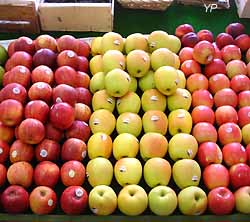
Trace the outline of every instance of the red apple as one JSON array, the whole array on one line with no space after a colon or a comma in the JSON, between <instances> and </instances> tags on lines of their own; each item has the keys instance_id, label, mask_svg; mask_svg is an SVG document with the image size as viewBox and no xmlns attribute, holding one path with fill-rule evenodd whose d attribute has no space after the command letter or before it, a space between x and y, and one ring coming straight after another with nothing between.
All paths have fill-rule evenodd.
<instances>
[{"instance_id":1,"label":"red apple","mask_svg":"<svg viewBox=\"0 0 250 222\"><path fill-rule=\"evenodd\" d=\"M233 60L229 62L228 62L226 66L227 75L231 80L234 76L242 74L244 75L247 75L247 67L245 63L243 61L239 60Z\"/></svg>"},{"instance_id":2,"label":"red apple","mask_svg":"<svg viewBox=\"0 0 250 222\"><path fill-rule=\"evenodd\" d=\"M210 123L205 122L201 122L199 123L198 123L193 127L192 134L196 139L199 144L201 143L208 142L212 142L216 143L217 139L217 132L214 126Z\"/></svg>"},{"instance_id":3,"label":"red apple","mask_svg":"<svg viewBox=\"0 0 250 222\"><path fill-rule=\"evenodd\" d=\"M187 60L182 63L180 68L181 70L185 75L187 77L192 74L197 73L201 73L201 67L199 63L194 60Z\"/></svg>"},{"instance_id":4,"label":"red apple","mask_svg":"<svg viewBox=\"0 0 250 222\"><path fill-rule=\"evenodd\" d=\"M45 34L39 36L35 39L34 43L35 45L35 49L38 51L39 49L46 48L51 50L55 52L57 52L57 43L56 39L49 35Z\"/></svg>"},{"instance_id":5,"label":"red apple","mask_svg":"<svg viewBox=\"0 0 250 222\"><path fill-rule=\"evenodd\" d=\"M34 69L33 70L31 74L31 77L32 83L40 82L44 82L50 84L48 85L52 85L54 81L54 74L50 67L43 65L39 65L41 66L38 66Z\"/></svg>"},{"instance_id":6,"label":"red apple","mask_svg":"<svg viewBox=\"0 0 250 222\"><path fill-rule=\"evenodd\" d=\"M7 159L9 155L9 148L10 150L9 144L5 141L0 139L0 163L4 163Z\"/></svg>"},{"instance_id":7,"label":"red apple","mask_svg":"<svg viewBox=\"0 0 250 222\"><path fill-rule=\"evenodd\" d=\"M1 187L5 184L7 177L7 170L5 166L6 165L0 164L0 187Z\"/></svg>"},{"instance_id":8,"label":"red apple","mask_svg":"<svg viewBox=\"0 0 250 222\"><path fill-rule=\"evenodd\" d=\"M47 139L54 140L54 141L59 142L64 138L64 133L63 131L56 128L49 122L45 125L46 136L45 134L45 138Z\"/></svg>"},{"instance_id":9,"label":"red apple","mask_svg":"<svg viewBox=\"0 0 250 222\"><path fill-rule=\"evenodd\" d=\"M78 56L78 65L77 70L80 71L84 72L88 72L89 68L89 62L87 58L83 56Z\"/></svg>"},{"instance_id":10,"label":"red apple","mask_svg":"<svg viewBox=\"0 0 250 222\"><path fill-rule=\"evenodd\" d=\"M246 90L241 92L238 94L238 104L239 108L246 106L250 106L250 90Z\"/></svg>"},{"instance_id":11,"label":"red apple","mask_svg":"<svg viewBox=\"0 0 250 222\"><path fill-rule=\"evenodd\" d=\"M85 40L81 39L77 39L75 42L75 46L74 50L77 54L79 56L89 57L90 52L91 50L90 46Z\"/></svg>"},{"instance_id":12,"label":"red apple","mask_svg":"<svg viewBox=\"0 0 250 222\"><path fill-rule=\"evenodd\" d=\"M246 106L241 108L238 110L238 117L239 119L238 124L241 128L247 124L249 124L250 122L250 106Z\"/></svg>"},{"instance_id":13,"label":"red apple","mask_svg":"<svg viewBox=\"0 0 250 222\"><path fill-rule=\"evenodd\" d=\"M85 189L80 186L68 186L63 192L60 199L60 205L64 213L70 215L78 215L84 213L88 205L88 195Z\"/></svg>"},{"instance_id":14,"label":"red apple","mask_svg":"<svg viewBox=\"0 0 250 222\"><path fill-rule=\"evenodd\" d=\"M214 96L214 103L216 107L224 106L225 105L229 105L235 108L238 104L238 99L237 95L232 89L228 88L224 88L216 92Z\"/></svg>"},{"instance_id":15,"label":"red apple","mask_svg":"<svg viewBox=\"0 0 250 222\"><path fill-rule=\"evenodd\" d=\"M208 78L212 76L212 75L219 74L226 74L226 66L223 60L219 59L213 59L210 64L205 65L204 72L204 73Z\"/></svg>"},{"instance_id":16,"label":"red apple","mask_svg":"<svg viewBox=\"0 0 250 222\"><path fill-rule=\"evenodd\" d=\"M242 137L241 130L237 124L233 123L224 123L226 124L223 124L219 127L218 132L219 142L223 145L225 145L229 143L236 142L240 143L242 139Z\"/></svg>"},{"instance_id":17,"label":"red apple","mask_svg":"<svg viewBox=\"0 0 250 222\"><path fill-rule=\"evenodd\" d=\"M250 90L250 79L245 75L239 74L241 75L237 75L232 78L230 83L230 87L237 93L241 92L242 91Z\"/></svg>"},{"instance_id":18,"label":"red apple","mask_svg":"<svg viewBox=\"0 0 250 222\"><path fill-rule=\"evenodd\" d=\"M0 92L0 101L6 100L9 99L13 99L18 101L23 104L26 102L27 98L27 92L25 88L21 85L17 83L9 83L11 84L7 84Z\"/></svg>"},{"instance_id":19,"label":"red apple","mask_svg":"<svg viewBox=\"0 0 250 222\"><path fill-rule=\"evenodd\" d=\"M61 153L61 157L62 161L66 161L75 160L82 161L86 156L87 152L87 148L85 142L79 139L75 138L69 138L63 143Z\"/></svg>"},{"instance_id":20,"label":"red apple","mask_svg":"<svg viewBox=\"0 0 250 222\"><path fill-rule=\"evenodd\" d=\"M193 124L195 124L201 122L207 122L213 124L214 124L215 120L215 115L213 111L210 107L204 105L200 105L195 107L194 107L191 114L192 116Z\"/></svg>"},{"instance_id":21,"label":"red apple","mask_svg":"<svg viewBox=\"0 0 250 222\"><path fill-rule=\"evenodd\" d=\"M32 145L24 143L20 140L15 140L17 141L13 142L10 148L9 153L9 158L11 163L13 163L21 161L31 162L34 156L34 149Z\"/></svg>"},{"instance_id":22,"label":"red apple","mask_svg":"<svg viewBox=\"0 0 250 222\"><path fill-rule=\"evenodd\" d=\"M222 57L223 61L226 63L228 63L233 60L240 60L242 55L241 56L241 51L239 47L235 45L227 45L221 49Z\"/></svg>"},{"instance_id":23,"label":"red apple","mask_svg":"<svg viewBox=\"0 0 250 222\"><path fill-rule=\"evenodd\" d=\"M77 87L76 90L78 95L77 96L77 103L83 103L89 106L90 106L92 98L92 95L90 91L89 90L89 89L81 87Z\"/></svg>"},{"instance_id":24,"label":"red apple","mask_svg":"<svg viewBox=\"0 0 250 222\"><path fill-rule=\"evenodd\" d=\"M201 64L208 64L212 62L214 57L215 51L215 50L211 42L204 40L199 42L194 46L193 55L194 60L195 60Z\"/></svg>"},{"instance_id":25,"label":"red apple","mask_svg":"<svg viewBox=\"0 0 250 222\"><path fill-rule=\"evenodd\" d=\"M193 48L199 41L197 34L193 32L189 32L182 36L181 41L183 47L191 47Z\"/></svg>"},{"instance_id":26,"label":"red apple","mask_svg":"<svg viewBox=\"0 0 250 222\"><path fill-rule=\"evenodd\" d=\"M76 72L72 67L68 66L62 66L58 68L57 68L55 72L55 80L56 84L66 84L70 86L74 87L76 82L76 77L77 73Z\"/></svg>"},{"instance_id":27,"label":"red apple","mask_svg":"<svg viewBox=\"0 0 250 222\"><path fill-rule=\"evenodd\" d=\"M231 214L235 206L235 199L233 194L228 188L224 187L219 187L212 189L208 194L208 208L210 211L212 213L216 215L222 215Z\"/></svg>"},{"instance_id":28,"label":"red apple","mask_svg":"<svg viewBox=\"0 0 250 222\"><path fill-rule=\"evenodd\" d=\"M238 121L238 117L237 112L234 107L226 105L225 105L217 108L215 112L215 117L217 126L219 126L225 123L230 122L237 123Z\"/></svg>"},{"instance_id":29,"label":"red apple","mask_svg":"<svg viewBox=\"0 0 250 222\"><path fill-rule=\"evenodd\" d=\"M246 34L243 34L239 35L239 36L235 38L235 42L236 44L241 50L243 52L247 51L250 47L250 37Z\"/></svg>"},{"instance_id":30,"label":"red apple","mask_svg":"<svg viewBox=\"0 0 250 222\"><path fill-rule=\"evenodd\" d=\"M203 89L195 91L194 91L192 95L192 107L195 107L201 105L205 105L211 108L213 107L214 102L212 94L207 90Z\"/></svg>"},{"instance_id":31,"label":"red apple","mask_svg":"<svg viewBox=\"0 0 250 222\"><path fill-rule=\"evenodd\" d=\"M7 173L7 177L9 184L14 185L20 185L24 187L25 188L27 188L31 186L33 178L33 169L31 164L27 162L23 161L21 161L19 162L14 163L8 168Z\"/></svg>"},{"instance_id":32,"label":"red apple","mask_svg":"<svg viewBox=\"0 0 250 222\"><path fill-rule=\"evenodd\" d=\"M35 155L36 159L38 162L45 161L50 161L55 162L59 159L60 153L60 144L57 142L52 140L46 139L44 139L41 143L36 146L35 151Z\"/></svg>"},{"instance_id":33,"label":"red apple","mask_svg":"<svg viewBox=\"0 0 250 222\"><path fill-rule=\"evenodd\" d=\"M228 77L226 75L222 74L214 74L216 75L212 75L209 79L209 90L213 95L220 90L226 88L230 88L230 81Z\"/></svg>"},{"instance_id":34,"label":"red apple","mask_svg":"<svg viewBox=\"0 0 250 222\"><path fill-rule=\"evenodd\" d=\"M179 58L181 63L182 63L187 60L192 60L193 58L193 48L189 47L183 47L179 52Z\"/></svg>"},{"instance_id":35,"label":"red apple","mask_svg":"<svg viewBox=\"0 0 250 222\"><path fill-rule=\"evenodd\" d=\"M56 194L51 188L44 186L39 186L35 188L34 188L30 194L29 201L31 211L35 214L39 215L43 215L47 214L52 213L56 206L57 202L57 198Z\"/></svg>"},{"instance_id":36,"label":"red apple","mask_svg":"<svg viewBox=\"0 0 250 222\"><path fill-rule=\"evenodd\" d=\"M90 79L89 75L84 72L78 71L77 70L76 75L75 87L80 87L87 88L89 87Z\"/></svg>"},{"instance_id":37,"label":"red apple","mask_svg":"<svg viewBox=\"0 0 250 222\"><path fill-rule=\"evenodd\" d=\"M43 161L39 163L38 163L35 168L34 171L34 183L38 186L48 186L46 187L54 188L58 182L59 180L60 174L60 170L58 166L54 163L49 161Z\"/></svg>"},{"instance_id":38,"label":"red apple","mask_svg":"<svg viewBox=\"0 0 250 222\"><path fill-rule=\"evenodd\" d=\"M232 36L230 34L226 33L219 33L217 36L215 42L216 40L216 45L217 45L219 49L221 49L225 46L227 45L231 45L234 44L234 40Z\"/></svg>"},{"instance_id":39,"label":"red apple","mask_svg":"<svg viewBox=\"0 0 250 222\"><path fill-rule=\"evenodd\" d=\"M91 134L91 131L89 125L85 122L77 120L75 120L70 127L70 128L67 129L65 134L66 136L66 138L77 138L82 140L86 143Z\"/></svg>"},{"instance_id":40,"label":"red apple","mask_svg":"<svg viewBox=\"0 0 250 222\"><path fill-rule=\"evenodd\" d=\"M23 213L27 211L29 207L29 194L22 186L16 185L10 185L4 190L1 196L1 203L3 208L6 213L11 214L16 214Z\"/></svg>"},{"instance_id":41,"label":"red apple","mask_svg":"<svg viewBox=\"0 0 250 222\"><path fill-rule=\"evenodd\" d=\"M181 38L186 34L190 32L194 32L194 27L193 29L192 25L188 24L183 24L179 25L178 27L176 27L175 31L175 35L179 38Z\"/></svg>"},{"instance_id":42,"label":"red apple","mask_svg":"<svg viewBox=\"0 0 250 222\"><path fill-rule=\"evenodd\" d=\"M61 102L63 103L57 103L52 106L50 110L50 115L49 117L51 122L53 126L59 129L63 130L67 129L73 124L74 120L74 108L67 103Z\"/></svg>"},{"instance_id":43,"label":"red apple","mask_svg":"<svg viewBox=\"0 0 250 222\"><path fill-rule=\"evenodd\" d=\"M216 42L213 42L212 44L215 50L214 59L222 59L221 51L220 50L216 44Z\"/></svg>"},{"instance_id":44,"label":"red apple","mask_svg":"<svg viewBox=\"0 0 250 222\"><path fill-rule=\"evenodd\" d=\"M42 100L46 102L48 104L50 103L52 96L52 90L51 86L47 83L43 82L35 82L30 88L28 92L29 99L32 100Z\"/></svg>"},{"instance_id":45,"label":"red apple","mask_svg":"<svg viewBox=\"0 0 250 222\"><path fill-rule=\"evenodd\" d=\"M237 189L244 186L250 186L250 168L247 164L243 163L239 163L230 167L229 171L230 177L230 182L233 188L236 189Z\"/></svg>"},{"instance_id":46,"label":"red apple","mask_svg":"<svg viewBox=\"0 0 250 222\"><path fill-rule=\"evenodd\" d=\"M74 106L77 100L77 91L72 87L68 85L64 84L59 84L61 85L58 85L54 88L52 93L53 103L60 103L62 102L67 103L72 106Z\"/></svg>"},{"instance_id":47,"label":"red apple","mask_svg":"<svg viewBox=\"0 0 250 222\"><path fill-rule=\"evenodd\" d=\"M0 103L0 111L1 115L0 116L0 120L2 123L3 124L8 127L9 126L15 126L19 124L22 120L23 118L23 114L24 110L22 104L16 100L12 99L7 99Z\"/></svg>"},{"instance_id":48,"label":"red apple","mask_svg":"<svg viewBox=\"0 0 250 222\"><path fill-rule=\"evenodd\" d=\"M56 57L57 57L56 53L51 50L46 48L41 48L43 49L40 49L34 54L33 59L33 63L34 67L40 66L41 65L45 65L51 68L54 68L56 64Z\"/></svg>"},{"instance_id":49,"label":"red apple","mask_svg":"<svg viewBox=\"0 0 250 222\"><path fill-rule=\"evenodd\" d=\"M13 141L14 137L14 129L11 127L9 127L5 125L0 121L0 140L5 141L3 142L11 143ZM1 104L0 106L1 108Z\"/></svg>"},{"instance_id":50,"label":"red apple","mask_svg":"<svg viewBox=\"0 0 250 222\"><path fill-rule=\"evenodd\" d=\"M204 89L208 89L208 79L203 74L199 73L194 73L196 74L191 74L187 79L186 83L186 87L190 93L192 93L197 90Z\"/></svg>"},{"instance_id":51,"label":"red apple","mask_svg":"<svg viewBox=\"0 0 250 222\"><path fill-rule=\"evenodd\" d=\"M76 103L74 107L75 113L75 120L79 120L81 121L88 122L90 118L91 114L91 110L90 107L85 104L81 103Z\"/></svg>"},{"instance_id":52,"label":"red apple","mask_svg":"<svg viewBox=\"0 0 250 222\"><path fill-rule=\"evenodd\" d=\"M58 54L57 59L57 64L59 67L62 66L69 66L75 69L78 69L78 57L76 53L74 51L70 50L66 50L62 51Z\"/></svg>"},{"instance_id":53,"label":"red apple","mask_svg":"<svg viewBox=\"0 0 250 222\"><path fill-rule=\"evenodd\" d=\"M75 160L70 160L72 161L68 161L63 164L60 171L62 184L63 183L66 186L81 186L83 183L85 179L85 169L84 165L80 162Z\"/></svg>"},{"instance_id":54,"label":"red apple","mask_svg":"<svg viewBox=\"0 0 250 222\"><path fill-rule=\"evenodd\" d=\"M62 52L64 50L74 50L76 48L77 42L76 38L75 38L71 35L62 35L61 37L57 39L57 47L59 52Z\"/></svg>"},{"instance_id":55,"label":"red apple","mask_svg":"<svg viewBox=\"0 0 250 222\"><path fill-rule=\"evenodd\" d=\"M24 36L22 36L15 40L14 45L14 50L15 52L20 51L24 51L30 54L31 55L33 55L35 51L35 46L33 40L31 38Z\"/></svg>"},{"instance_id":56,"label":"red apple","mask_svg":"<svg viewBox=\"0 0 250 222\"><path fill-rule=\"evenodd\" d=\"M233 38L235 38L240 35L245 33L245 28L243 24L236 22L234 23L230 23L225 29L226 33L230 34Z\"/></svg>"},{"instance_id":57,"label":"red apple","mask_svg":"<svg viewBox=\"0 0 250 222\"><path fill-rule=\"evenodd\" d=\"M12 55L8 61L9 61L8 68L7 67L6 71L11 71L9 70L16 66L18 65L22 65L26 67L31 70L32 66L32 56L28 53L23 51L20 51L16 52Z\"/></svg>"},{"instance_id":58,"label":"red apple","mask_svg":"<svg viewBox=\"0 0 250 222\"><path fill-rule=\"evenodd\" d=\"M214 39L213 34L212 32L206 29L202 29L204 30L200 30L197 34L199 41L203 41L204 40L208 41L212 43Z\"/></svg>"},{"instance_id":59,"label":"red apple","mask_svg":"<svg viewBox=\"0 0 250 222\"><path fill-rule=\"evenodd\" d=\"M203 167L205 167L209 165L215 163L213 164L218 164L222 163L223 157L222 152L220 148L216 143L212 142L204 142L199 145L197 156L199 164Z\"/></svg>"},{"instance_id":60,"label":"red apple","mask_svg":"<svg viewBox=\"0 0 250 222\"><path fill-rule=\"evenodd\" d=\"M15 42L16 40L12 41L8 44L7 50L8 52L8 56L11 57L15 52L14 45L15 47Z\"/></svg>"}]
</instances>

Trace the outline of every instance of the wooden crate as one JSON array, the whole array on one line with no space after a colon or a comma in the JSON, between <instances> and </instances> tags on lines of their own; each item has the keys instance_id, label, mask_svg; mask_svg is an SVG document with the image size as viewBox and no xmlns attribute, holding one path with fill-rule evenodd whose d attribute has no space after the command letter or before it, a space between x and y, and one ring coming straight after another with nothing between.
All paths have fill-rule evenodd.
<instances>
[{"instance_id":1,"label":"wooden crate","mask_svg":"<svg viewBox=\"0 0 250 222\"><path fill-rule=\"evenodd\" d=\"M238 14L240 18L250 18L250 1L248 0L235 0L235 1L237 8Z\"/></svg>"},{"instance_id":2,"label":"wooden crate","mask_svg":"<svg viewBox=\"0 0 250 222\"><path fill-rule=\"evenodd\" d=\"M113 0L109 3L46 3L42 0L39 5L38 10L41 25L41 29L45 31L88 31L105 32L112 31L113 27L114 1Z\"/></svg>"},{"instance_id":3,"label":"wooden crate","mask_svg":"<svg viewBox=\"0 0 250 222\"><path fill-rule=\"evenodd\" d=\"M39 33L40 29L39 25L39 21L37 12L37 8L39 1L37 0L1 0L0 3L0 31L3 32L12 32L33 33Z\"/></svg>"},{"instance_id":4,"label":"wooden crate","mask_svg":"<svg viewBox=\"0 0 250 222\"><path fill-rule=\"evenodd\" d=\"M193 5L205 7L208 7L209 3L210 5L212 4L216 4L217 8L220 9L229 9L230 7L230 1L228 0L177 0L177 4L178 3L186 5Z\"/></svg>"}]
</instances>

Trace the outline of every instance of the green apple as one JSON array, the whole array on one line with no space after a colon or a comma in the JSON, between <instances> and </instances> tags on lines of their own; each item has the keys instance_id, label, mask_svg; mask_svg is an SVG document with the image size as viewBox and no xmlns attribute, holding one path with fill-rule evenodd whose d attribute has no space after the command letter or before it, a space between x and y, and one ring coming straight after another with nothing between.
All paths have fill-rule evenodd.
<instances>
[{"instance_id":1,"label":"green apple","mask_svg":"<svg viewBox=\"0 0 250 222\"><path fill-rule=\"evenodd\" d=\"M121 212L126 215L131 216L136 216L142 214L146 209L148 205L148 199L147 194L143 188L141 186L133 184L134 185L128 185L122 188L118 195L118 207Z\"/></svg>"},{"instance_id":2,"label":"green apple","mask_svg":"<svg viewBox=\"0 0 250 222\"><path fill-rule=\"evenodd\" d=\"M94 56L102 53L101 47L102 45L101 46L102 42L102 36L97 36L99 37L95 37L91 42L91 55Z\"/></svg>"},{"instance_id":3,"label":"green apple","mask_svg":"<svg viewBox=\"0 0 250 222\"><path fill-rule=\"evenodd\" d=\"M163 66L169 66L174 67L175 65L175 57L174 55L169 49L165 48L160 48L158 49L157 49L153 52L152 53L150 58L151 64L152 69L155 71L159 68Z\"/></svg>"},{"instance_id":4,"label":"green apple","mask_svg":"<svg viewBox=\"0 0 250 222\"><path fill-rule=\"evenodd\" d=\"M150 110L146 112L145 112L142 118L142 122L143 128L145 133L150 132L156 132L161 134L164 135L167 133L168 125L168 119L165 113L161 111L157 110Z\"/></svg>"},{"instance_id":5,"label":"green apple","mask_svg":"<svg viewBox=\"0 0 250 222\"><path fill-rule=\"evenodd\" d=\"M116 121L115 116L109 111L104 109L100 109L95 111L91 114L89 121L89 125L92 132L93 133L101 132L105 133L109 135L114 131L116 125Z\"/></svg>"},{"instance_id":6,"label":"green apple","mask_svg":"<svg viewBox=\"0 0 250 222\"><path fill-rule=\"evenodd\" d=\"M177 69L178 77L179 77L179 81L177 86L178 88L182 88L185 89L186 85L186 79L185 75L182 71Z\"/></svg>"},{"instance_id":7,"label":"green apple","mask_svg":"<svg viewBox=\"0 0 250 222\"><path fill-rule=\"evenodd\" d=\"M140 155L144 161L154 157L159 157L164 158L167 153L168 147L168 141L166 137L159 133L149 132L150 133L146 133L141 137L140 142ZM157 150L156 148L157 146Z\"/></svg>"},{"instance_id":8,"label":"green apple","mask_svg":"<svg viewBox=\"0 0 250 222\"><path fill-rule=\"evenodd\" d=\"M236 209L239 213L246 214L250 214L250 207L249 209L250 201L250 194L249 196L250 190L250 186L243 186L236 190L234 194L235 200L235 205Z\"/></svg>"},{"instance_id":9,"label":"green apple","mask_svg":"<svg viewBox=\"0 0 250 222\"><path fill-rule=\"evenodd\" d=\"M92 107L93 111L95 111L101 109L105 109L111 111L109 112L113 112L115 108L116 101L115 97L110 96L105 89L101 90L100 90L94 93L92 99Z\"/></svg>"},{"instance_id":10,"label":"green apple","mask_svg":"<svg viewBox=\"0 0 250 222\"><path fill-rule=\"evenodd\" d=\"M168 33L162 30L157 30L152 32L151 32L148 37L148 39L149 51L152 52L157 49L160 48L168 48L169 43L168 42Z\"/></svg>"},{"instance_id":11,"label":"green apple","mask_svg":"<svg viewBox=\"0 0 250 222\"><path fill-rule=\"evenodd\" d=\"M177 69L179 69L181 65L181 62L179 56L177 54L173 53L174 57L174 66L173 67Z\"/></svg>"},{"instance_id":12,"label":"green apple","mask_svg":"<svg viewBox=\"0 0 250 222\"><path fill-rule=\"evenodd\" d=\"M242 139L244 144L246 145L250 144L250 123L245 125L242 127Z\"/></svg>"},{"instance_id":13,"label":"green apple","mask_svg":"<svg viewBox=\"0 0 250 222\"><path fill-rule=\"evenodd\" d=\"M146 90L155 88L154 75L154 71L150 70L143 76L144 77L139 78L139 87L142 91L146 91Z\"/></svg>"},{"instance_id":14,"label":"green apple","mask_svg":"<svg viewBox=\"0 0 250 222\"><path fill-rule=\"evenodd\" d=\"M126 60L124 55L120 51L116 50L109 50L105 52L102 58L103 60L103 71L106 73L116 68L118 68L124 70L125 68Z\"/></svg>"},{"instance_id":15,"label":"green apple","mask_svg":"<svg viewBox=\"0 0 250 222\"><path fill-rule=\"evenodd\" d=\"M103 64L102 55L96 55L90 59L89 64L89 68L92 75L94 75L99 72L103 72Z\"/></svg>"},{"instance_id":16,"label":"green apple","mask_svg":"<svg viewBox=\"0 0 250 222\"><path fill-rule=\"evenodd\" d=\"M189 110L192 102L192 97L189 91L185 89L179 88L177 88L176 92L168 97L167 103L168 105L168 110L171 111L178 109L182 109Z\"/></svg>"},{"instance_id":17,"label":"green apple","mask_svg":"<svg viewBox=\"0 0 250 222\"><path fill-rule=\"evenodd\" d=\"M106 32L102 37L101 48L102 54L109 50L117 50L123 52L124 44L124 40L122 36L118 33L114 32Z\"/></svg>"},{"instance_id":18,"label":"green apple","mask_svg":"<svg viewBox=\"0 0 250 222\"><path fill-rule=\"evenodd\" d=\"M134 77L141 77L143 76L149 71L150 67L150 58L147 52L138 49L130 52L128 54L126 58L126 62L127 70L130 75Z\"/></svg>"},{"instance_id":19,"label":"green apple","mask_svg":"<svg viewBox=\"0 0 250 222\"><path fill-rule=\"evenodd\" d=\"M155 71L154 78L155 83L156 87L159 91L165 95L170 96L168 95L174 94L178 86L179 80L179 78L178 73L176 69L170 66L162 66Z\"/></svg>"},{"instance_id":20,"label":"green apple","mask_svg":"<svg viewBox=\"0 0 250 222\"><path fill-rule=\"evenodd\" d=\"M0 63L1 67L3 64L4 66L8 58L8 53L4 46L0 45Z\"/></svg>"},{"instance_id":21,"label":"green apple","mask_svg":"<svg viewBox=\"0 0 250 222\"><path fill-rule=\"evenodd\" d=\"M124 71L120 69L116 68L106 74L105 79L105 88L110 95L114 97L121 97L125 95L129 90L129 86L131 81L130 77L127 72Z\"/></svg>"},{"instance_id":22,"label":"green apple","mask_svg":"<svg viewBox=\"0 0 250 222\"><path fill-rule=\"evenodd\" d=\"M130 76L131 82L130 81L129 91L134 92L138 91L137 90L137 84L138 86L137 79L134 77Z\"/></svg>"},{"instance_id":23,"label":"green apple","mask_svg":"<svg viewBox=\"0 0 250 222\"><path fill-rule=\"evenodd\" d=\"M162 111L164 112L166 108L167 104L167 100L166 96L161 93L156 89L151 89L144 91L141 97L141 102L143 111L146 112L150 110L157 110Z\"/></svg>"},{"instance_id":24,"label":"green apple","mask_svg":"<svg viewBox=\"0 0 250 222\"><path fill-rule=\"evenodd\" d=\"M103 90L105 88L104 83L105 77L105 73L103 72L99 72L95 74L94 73L94 77L93 75L91 79L90 78L89 88L92 94L93 94L98 91L101 90Z\"/></svg>"},{"instance_id":25,"label":"green apple","mask_svg":"<svg viewBox=\"0 0 250 222\"><path fill-rule=\"evenodd\" d=\"M185 133L190 134L192 129L192 117L190 113L187 110L183 109L179 109L171 111L168 117L169 125L168 123L169 134L173 136L178 133Z\"/></svg>"},{"instance_id":26,"label":"green apple","mask_svg":"<svg viewBox=\"0 0 250 222\"><path fill-rule=\"evenodd\" d=\"M129 184L137 184L140 182L142 175L142 166L139 160L135 158L126 157L118 160L117 161L115 164L114 169L114 174L117 182L123 187Z\"/></svg>"},{"instance_id":27,"label":"green apple","mask_svg":"<svg viewBox=\"0 0 250 222\"><path fill-rule=\"evenodd\" d=\"M174 53L178 53L181 48L181 42L179 38L174 35L168 35L168 49L172 51Z\"/></svg>"},{"instance_id":28,"label":"green apple","mask_svg":"<svg viewBox=\"0 0 250 222\"><path fill-rule=\"evenodd\" d=\"M113 155L116 160L118 160L125 157L136 157L139 151L139 142L137 138L133 135L128 133L123 133L116 136L116 137L113 142Z\"/></svg>"},{"instance_id":29,"label":"green apple","mask_svg":"<svg viewBox=\"0 0 250 222\"><path fill-rule=\"evenodd\" d=\"M134 34L130 34L125 40L125 46L124 44L125 51L126 55L127 54L131 51L138 49L142 50L146 52L148 51L148 43L146 38L143 34L139 33L132 33Z\"/></svg>"},{"instance_id":30,"label":"green apple","mask_svg":"<svg viewBox=\"0 0 250 222\"><path fill-rule=\"evenodd\" d=\"M161 216L167 216L173 214L173 213L177 207L178 202L177 200L177 196L174 190L171 188L167 186L156 186L149 192L148 197L148 204L151 211L155 214Z\"/></svg>"},{"instance_id":31,"label":"green apple","mask_svg":"<svg viewBox=\"0 0 250 222\"><path fill-rule=\"evenodd\" d=\"M102 132L97 132L99 133L93 133L95 134L91 135L87 143L87 145L88 155L89 159L93 159L99 157L109 158L111 156L112 152L112 138L108 135Z\"/></svg>"},{"instance_id":32,"label":"green apple","mask_svg":"<svg viewBox=\"0 0 250 222\"><path fill-rule=\"evenodd\" d=\"M143 173L144 179L147 185L152 188L157 186L159 185L163 185L167 186L170 180L171 176L171 166L168 161L162 158L156 157L149 159L145 164L143 169Z\"/></svg>"},{"instance_id":33,"label":"green apple","mask_svg":"<svg viewBox=\"0 0 250 222\"><path fill-rule=\"evenodd\" d=\"M172 173L175 184L181 189L183 189L189 186L198 186L200 181L201 175L201 170L199 165L195 160L191 159L183 159L176 162L175 162L172 169Z\"/></svg>"},{"instance_id":34,"label":"green apple","mask_svg":"<svg viewBox=\"0 0 250 222\"><path fill-rule=\"evenodd\" d=\"M113 189L111 187L104 185L100 185L95 187L89 192L88 202L90 210L96 215L105 216L112 214L116 210L117 206L117 196Z\"/></svg>"},{"instance_id":35,"label":"green apple","mask_svg":"<svg viewBox=\"0 0 250 222\"><path fill-rule=\"evenodd\" d=\"M100 185L105 185L109 186L111 183L113 176L113 168L112 164L108 159L101 157L96 157L98 158L91 159L88 163L86 167L86 173L89 184L93 187Z\"/></svg>"},{"instance_id":36,"label":"green apple","mask_svg":"<svg viewBox=\"0 0 250 222\"><path fill-rule=\"evenodd\" d=\"M116 104L116 108L118 112L118 114L121 114L126 112L139 113L141 106L141 100L139 96L134 92L129 91L126 95L117 99Z\"/></svg>"},{"instance_id":37,"label":"green apple","mask_svg":"<svg viewBox=\"0 0 250 222\"><path fill-rule=\"evenodd\" d=\"M0 67L0 87L2 87L3 80L4 72L5 74L5 70L1 65Z\"/></svg>"},{"instance_id":38,"label":"green apple","mask_svg":"<svg viewBox=\"0 0 250 222\"><path fill-rule=\"evenodd\" d=\"M116 130L118 134L127 133L129 133L137 137L139 136L142 130L142 121L139 115L135 113L127 112L125 112L118 116L116 123Z\"/></svg>"},{"instance_id":39,"label":"green apple","mask_svg":"<svg viewBox=\"0 0 250 222\"><path fill-rule=\"evenodd\" d=\"M181 213L185 215L200 215L204 213L206 211L208 202L207 196L205 192L199 187L195 186L189 186L191 187L187 187L180 191L180 192L178 195L178 206Z\"/></svg>"},{"instance_id":40,"label":"green apple","mask_svg":"<svg viewBox=\"0 0 250 222\"><path fill-rule=\"evenodd\" d=\"M173 161L177 161L179 159L194 159L198 151L198 143L196 139L192 135L185 133L179 133L175 135L169 140L169 144L168 151L170 157Z\"/></svg>"}]
</instances>

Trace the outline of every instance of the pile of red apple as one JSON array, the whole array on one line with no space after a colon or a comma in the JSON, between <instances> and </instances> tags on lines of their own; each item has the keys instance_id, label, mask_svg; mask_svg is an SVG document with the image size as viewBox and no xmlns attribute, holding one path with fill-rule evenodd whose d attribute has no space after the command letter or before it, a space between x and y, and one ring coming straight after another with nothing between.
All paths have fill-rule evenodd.
<instances>
[{"instance_id":1,"label":"pile of red apple","mask_svg":"<svg viewBox=\"0 0 250 222\"><path fill-rule=\"evenodd\" d=\"M57 206L66 214L89 214L88 208L94 215L109 215L117 212L132 216L148 213L165 216L179 212L184 215L198 215L207 214L224 215L236 212L250 214L250 70L250 38L245 32L244 26L239 23L232 23L226 27L225 32L214 36L210 30L201 30L196 33L192 25L184 24L177 27L174 35L158 30L146 35L135 33L124 38L118 33L110 32L93 39L90 46L85 41L66 35L56 39L47 35L42 35L33 40L26 37L21 37L10 44L8 48L9 58L5 65L6 72L3 78L3 87L0 92L0 163L1 208L4 213L24 213L29 209L36 214L47 214L55 212Z\"/></svg>"}]
</instances>

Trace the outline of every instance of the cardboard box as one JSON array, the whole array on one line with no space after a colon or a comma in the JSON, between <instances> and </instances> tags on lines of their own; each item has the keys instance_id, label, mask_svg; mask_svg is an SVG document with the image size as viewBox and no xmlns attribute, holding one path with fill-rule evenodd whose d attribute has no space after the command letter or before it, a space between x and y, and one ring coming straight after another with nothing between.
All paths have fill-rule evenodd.
<instances>
[{"instance_id":1,"label":"cardboard box","mask_svg":"<svg viewBox=\"0 0 250 222\"><path fill-rule=\"evenodd\" d=\"M39 5L38 10L41 25L41 29L45 31L86 31L105 32L112 31L113 27L114 5L114 0L110 1L110 3L47 3L42 0Z\"/></svg>"},{"instance_id":2,"label":"cardboard box","mask_svg":"<svg viewBox=\"0 0 250 222\"><path fill-rule=\"evenodd\" d=\"M39 33L40 31L39 21L37 11L37 9L39 1L37 0L1 0L0 3L0 31L3 32L12 32L33 33Z\"/></svg>"},{"instance_id":3,"label":"cardboard box","mask_svg":"<svg viewBox=\"0 0 250 222\"><path fill-rule=\"evenodd\" d=\"M235 0L235 1L237 8L238 14L240 18L250 18L250 0Z\"/></svg>"}]
</instances>

